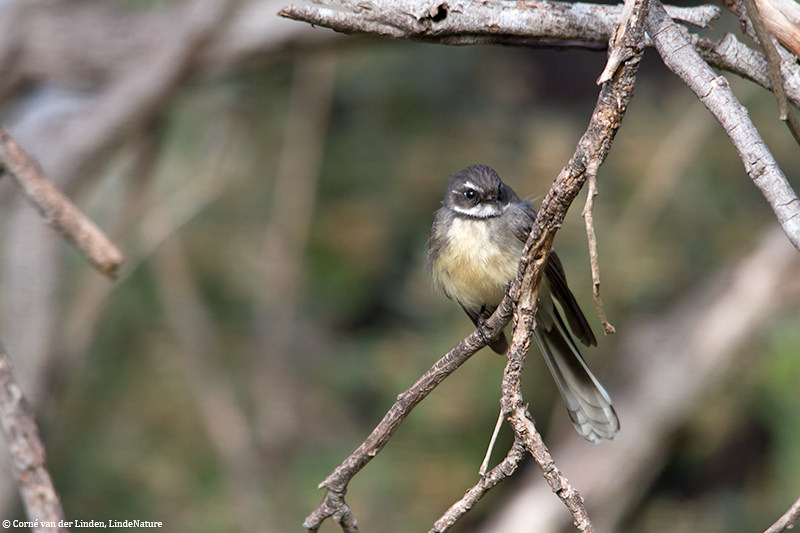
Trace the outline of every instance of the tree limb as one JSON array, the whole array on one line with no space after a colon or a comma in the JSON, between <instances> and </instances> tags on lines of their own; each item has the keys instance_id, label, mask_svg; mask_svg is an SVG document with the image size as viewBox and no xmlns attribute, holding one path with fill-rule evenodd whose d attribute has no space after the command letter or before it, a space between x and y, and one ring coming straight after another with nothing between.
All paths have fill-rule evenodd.
<instances>
[{"instance_id":1,"label":"tree limb","mask_svg":"<svg viewBox=\"0 0 800 533\"><path fill-rule=\"evenodd\" d=\"M340 523L345 532L356 531L355 521L343 498L350 480L373 458L380 452L400 425L415 407L440 383L486 344L486 340L495 338L511 318L510 309L503 307L504 311L495 312L486 322L482 333L475 331L446 354L407 390L398 396L397 400L366 440L318 486L327 488L327 493L322 503L304 522L304 527L311 531L317 531L323 521L327 518L343 518L346 522Z\"/></svg>"},{"instance_id":2,"label":"tree limb","mask_svg":"<svg viewBox=\"0 0 800 533\"><path fill-rule=\"evenodd\" d=\"M735 35L728 33L721 40L716 42L689 34L689 38L704 61L716 68L734 73L772 91L772 84L769 74L767 61L762 54L751 49L737 39ZM800 107L800 66L796 62L782 61L781 68L784 84L788 98L795 107Z\"/></svg>"},{"instance_id":3,"label":"tree limb","mask_svg":"<svg viewBox=\"0 0 800 533\"><path fill-rule=\"evenodd\" d=\"M41 525L33 529L37 532L47 532L58 533L68 531L63 527L64 513L50 476L45 467L45 448L41 441L34 416L13 374L11 360L0 342L0 426L11 453L14 473L19 483L20 494L30 520Z\"/></svg>"},{"instance_id":4,"label":"tree limb","mask_svg":"<svg viewBox=\"0 0 800 533\"><path fill-rule=\"evenodd\" d=\"M499 482L513 474L526 453L526 449L519 440L514 442L505 459L483 476L478 483L468 490L464 496L458 502L454 503L440 519L436 521L429 533L444 533L462 516L467 512L492 488Z\"/></svg>"},{"instance_id":5,"label":"tree limb","mask_svg":"<svg viewBox=\"0 0 800 533\"><path fill-rule=\"evenodd\" d=\"M696 52L678 26L671 20L658 0L654 0L649 13L647 30L666 65L687 84L725 129L744 164L746 172L767 200L789 240L800 250L800 201L750 119L746 110L738 101L731 91L726 79L715 74Z\"/></svg>"},{"instance_id":6,"label":"tree limb","mask_svg":"<svg viewBox=\"0 0 800 533\"><path fill-rule=\"evenodd\" d=\"M541 205L523 254L521 292L514 316L514 329L502 386L503 394L502 404L516 436L521 439L537 461L548 484L572 513L574 526L583 533L593 531L583 500L556 466L536 429L523 401L521 390L522 370L535 323L536 304L539 286L555 235L565 216L568 208L577 195L591 170L599 167L605 159L633 94L635 80L644 47L644 26L648 9L649 0L636 0L623 32L617 38L617 44L630 49L623 55L628 58L608 83L604 84L587 130L581 138L574 154L557 178Z\"/></svg>"},{"instance_id":7,"label":"tree limb","mask_svg":"<svg viewBox=\"0 0 800 533\"><path fill-rule=\"evenodd\" d=\"M764 533L780 533L793 527L800 518L800 498L798 498L788 510L771 526Z\"/></svg>"},{"instance_id":8,"label":"tree limb","mask_svg":"<svg viewBox=\"0 0 800 533\"><path fill-rule=\"evenodd\" d=\"M281 16L333 29L347 34L366 33L399 39L419 40L454 45L477 44L516 44L519 40L552 39L607 43L618 27L623 7L583 3L541 2L508 2L500 0L487 0L480 2L464 0L372 0L365 2L354 0L338 0L330 2L314 0L319 6L304 4L285 7L279 12ZM717 6L701 6L694 8L670 7L670 14L679 20L705 28L719 14Z\"/></svg>"},{"instance_id":9,"label":"tree limb","mask_svg":"<svg viewBox=\"0 0 800 533\"><path fill-rule=\"evenodd\" d=\"M768 66L768 70L773 92L778 104L780 120L784 121L797 142L800 143L800 125L790 110L781 72L781 58L756 4L755 0L743 0L744 4L760 45L764 53Z\"/></svg>"},{"instance_id":10,"label":"tree limb","mask_svg":"<svg viewBox=\"0 0 800 533\"><path fill-rule=\"evenodd\" d=\"M107 276L114 278L124 258L121 252L95 224L90 220L62 193L45 178L41 169L35 160L4 130L0 127L0 164L4 173L11 176L31 203L38 209L47 222L53 226L64 238L82 252L96 269Z\"/></svg>"}]
</instances>

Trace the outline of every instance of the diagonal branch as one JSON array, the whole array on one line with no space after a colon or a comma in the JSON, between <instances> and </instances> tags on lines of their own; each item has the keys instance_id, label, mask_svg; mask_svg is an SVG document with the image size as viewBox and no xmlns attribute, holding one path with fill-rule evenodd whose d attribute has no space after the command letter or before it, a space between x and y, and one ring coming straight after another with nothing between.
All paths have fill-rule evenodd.
<instances>
[{"instance_id":1,"label":"diagonal branch","mask_svg":"<svg viewBox=\"0 0 800 533\"><path fill-rule=\"evenodd\" d=\"M344 502L344 495L351 479L373 458L380 452L400 425L415 407L440 383L486 344L486 339L492 339L500 333L511 317L510 307L504 311L495 312L487 321L482 333L475 331L446 354L432 367L410 388L398 396L397 400L368 438L318 486L327 488L327 493L322 503L304 522L304 527L311 531L317 531L323 521L332 517L338 521L340 517L346 519L346 523L340 522L344 531L356 531L355 520ZM349 529L344 526L352 522L352 527Z\"/></svg>"},{"instance_id":2,"label":"diagonal branch","mask_svg":"<svg viewBox=\"0 0 800 533\"><path fill-rule=\"evenodd\" d=\"M502 330L514 311L515 327L503 381L503 408L521 445L534 457L551 487L572 513L576 527L582 532L593 531L581 497L556 466L524 405L521 390L521 377L526 353L531 341L539 285L555 234L586 179L587 169L599 167L606 157L633 93L635 79L644 46L644 24L648 0L635 0L632 12L618 38L618 45L629 49L623 54L627 58L603 86L589 125L572 158L559 175L542 204L523 252L517 277L511 284L507 295L487 322L481 332L476 331L447 354L409 389L403 393L364 443L319 485L328 491L322 503L306 520L304 526L311 531L317 531L324 519L334 517L346 532L357 531L354 518L343 499L348 483L383 447L410 412L431 390ZM483 480L449 510L434 527L433 531L444 531L503 477L498 474L497 480ZM515 464L515 452L513 448L501 466L508 468Z\"/></svg>"},{"instance_id":3,"label":"diagonal branch","mask_svg":"<svg viewBox=\"0 0 800 533\"><path fill-rule=\"evenodd\" d=\"M483 476L478 483L468 490L462 498L451 506L447 511L434 525L428 533L445 533L459 518L465 514L491 489L504 479L512 475L525 455L526 450L523 444L517 440L509 451L505 459Z\"/></svg>"},{"instance_id":4,"label":"diagonal branch","mask_svg":"<svg viewBox=\"0 0 800 533\"><path fill-rule=\"evenodd\" d=\"M629 57L603 86L589 125L569 162L560 173L541 205L524 251L520 267L523 271L519 301L514 316L514 329L502 386L503 394L502 405L516 436L522 440L539 465L547 482L573 515L573 523L582 533L593 531L583 500L556 466L534 425L532 419L525 406L521 391L521 381L526 353L530 345L534 325L539 286L557 229L561 226L567 210L587 179L587 174L598 168L605 159L633 94L635 80L644 46L644 26L648 10L648 0L636 0L624 30L617 38L617 45L628 48L622 57Z\"/></svg>"},{"instance_id":5,"label":"diagonal branch","mask_svg":"<svg viewBox=\"0 0 800 533\"><path fill-rule=\"evenodd\" d=\"M47 222L51 224L69 242L81 251L95 268L102 273L113 278L124 259L122 253L94 223L90 220L62 193L44 177L43 173L37 162L4 130L0 127L0 164L3 172L11 176L31 203L38 209Z\"/></svg>"},{"instance_id":6,"label":"diagonal branch","mask_svg":"<svg viewBox=\"0 0 800 533\"><path fill-rule=\"evenodd\" d=\"M796 523L800 518L800 498L798 498L786 512L771 526L764 533L780 533L788 529L793 528Z\"/></svg>"},{"instance_id":7,"label":"diagonal branch","mask_svg":"<svg viewBox=\"0 0 800 533\"><path fill-rule=\"evenodd\" d=\"M800 250L800 201L749 117L747 111L737 100L724 77L716 75L695 51L680 28L672 21L658 0L653 0L647 23L647 30L666 65L688 85L724 128L743 162L746 172L767 200L789 240Z\"/></svg>"},{"instance_id":8,"label":"diagonal branch","mask_svg":"<svg viewBox=\"0 0 800 533\"><path fill-rule=\"evenodd\" d=\"M45 467L45 452L33 414L12 371L11 361L2 344L0 344L0 423L5 440L9 447L13 460L13 471L19 483L19 488L29 519L43 525L35 531L58 533L68 531L63 526L64 515L62 507L51 478Z\"/></svg>"},{"instance_id":9,"label":"diagonal branch","mask_svg":"<svg viewBox=\"0 0 800 533\"><path fill-rule=\"evenodd\" d=\"M772 40L772 36L767 29L757 6L755 0L743 0L747 13L755 31L758 40L768 64L768 70L773 92L776 98L779 109L779 118L786 123L796 142L800 143L800 125L789 107L788 101L781 71L781 58Z\"/></svg>"}]
</instances>

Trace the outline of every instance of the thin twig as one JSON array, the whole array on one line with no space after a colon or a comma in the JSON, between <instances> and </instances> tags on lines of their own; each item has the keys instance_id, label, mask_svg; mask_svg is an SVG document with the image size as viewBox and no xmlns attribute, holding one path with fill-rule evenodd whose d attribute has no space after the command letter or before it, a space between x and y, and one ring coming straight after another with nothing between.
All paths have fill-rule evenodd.
<instances>
[{"instance_id":1,"label":"thin twig","mask_svg":"<svg viewBox=\"0 0 800 533\"><path fill-rule=\"evenodd\" d=\"M502 461L485 475L482 475L480 481L467 491L464 496L450 507L434 525L428 533L444 533L462 516L467 512L491 489L504 479L511 476L516 470L519 464L526 453L526 449L520 441L515 441L504 460Z\"/></svg>"},{"instance_id":2,"label":"thin twig","mask_svg":"<svg viewBox=\"0 0 800 533\"><path fill-rule=\"evenodd\" d=\"M783 81L783 76L781 72L781 65L782 61L769 32L766 27L754 0L743 0L747 13L755 31L759 43L764 53L768 66L768 70L773 92L778 104L780 120L784 121L798 144L800 144L800 125L790 109Z\"/></svg>"},{"instance_id":3,"label":"thin twig","mask_svg":"<svg viewBox=\"0 0 800 533\"><path fill-rule=\"evenodd\" d=\"M498 417L484 458L479 469L479 474L481 477L485 476L490 462L492 453L501 429L502 423L505 418L503 410L501 409Z\"/></svg>"},{"instance_id":4,"label":"thin twig","mask_svg":"<svg viewBox=\"0 0 800 533\"><path fill-rule=\"evenodd\" d=\"M653 0L647 23L647 30L666 66L683 80L722 125L740 156L748 175L765 197L776 216L784 232L795 247L800 251L800 201L749 117L747 111L734 96L724 76L717 76L692 47L683 32L670 18L658 0Z\"/></svg>"},{"instance_id":5,"label":"thin twig","mask_svg":"<svg viewBox=\"0 0 800 533\"><path fill-rule=\"evenodd\" d=\"M486 340L492 340L500 333L511 317L510 300L507 296L498 309L486 322L482 333L475 331L447 353L410 388L398 396L397 400L368 438L318 486L327 488L327 493L321 505L305 519L304 526L311 531L317 531L323 521L328 518L343 517L348 525L352 517L352 531L357 531L354 518L344 502L344 495L351 479L373 458L380 452L396 430L416 405L420 402L440 383L486 344Z\"/></svg>"},{"instance_id":6,"label":"thin twig","mask_svg":"<svg viewBox=\"0 0 800 533\"><path fill-rule=\"evenodd\" d=\"M38 164L4 129L0 128L0 163L4 172L11 176L31 203L37 208L45 219L69 242L82 252L96 269L107 276L114 278L124 258L119 250L98 227L81 212L69 199L47 180Z\"/></svg>"},{"instance_id":7,"label":"thin twig","mask_svg":"<svg viewBox=\"0 0 800 533\"><path fill-rule=\"evenodd\" d=\"M59 533L68 531L64 524L64 515L62 507L51 478L45 467L45 449L40 437L34 416L13 373L10 358L0 342L0 426L11 453L14 473L19 483L19 490L30 521L40 524L33 531Z\"/></svg>"},{"instance_id":8,"label":"thin twig","mask_svg":"<svg viewBox=\"0 0 800 533\"><path fill-rule=\"evenodd\" d=\"M763 533L780 533L793 527L800 518L800 498L798 498L786 512L771 526Z\"/></svg>"},{"instance_id":9,"label":"thin twig","mask_svg":"<svg viewBox=\"0 0 800 533\"><path fill-rule=\"evenodd\" d=\"M588 192L586 202L582 213L585 223L588 241L591 270L593 283L592 288L593 301L599 318L601 322L606 335L614 334L616 330L607 320L600 295L600 277L597 240L593 220L593 214L594 200L598 193L597 186L597 169L587 169L588 187Z\"/></svg>"}]
</instances>

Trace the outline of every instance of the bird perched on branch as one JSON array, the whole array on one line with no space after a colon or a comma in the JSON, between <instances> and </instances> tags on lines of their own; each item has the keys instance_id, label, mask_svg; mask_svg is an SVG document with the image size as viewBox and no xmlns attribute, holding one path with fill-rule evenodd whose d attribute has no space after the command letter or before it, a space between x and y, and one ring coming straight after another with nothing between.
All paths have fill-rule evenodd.
<instances>
[{"instance_id":1,"label":"bird perched on branch","mask_svg":"<svg viewBox=\"0 0 800 533\"><path fill-rule=\"evenodd\" d=\"M436 212L427 249L427 265L436 287L461 306L476 326L494 312L503 298L509 284L516 276L520 257L536 216L536 211L530 202L520 199L510 187L502 182L496 172L488 166L473 165L450 177L442 208ZM573 334L586 346L597 346L596 338L568 286L562 264L555 251L551 251L540 288L534 336L560 391L576 430L589 441L597 442L602 438L613 439L619 430L619 421L607 393L588 368L555 304L559 303ZM503 332L488 345L496 352L503 355L509 347Z\"/></svg>"}]
</instances>

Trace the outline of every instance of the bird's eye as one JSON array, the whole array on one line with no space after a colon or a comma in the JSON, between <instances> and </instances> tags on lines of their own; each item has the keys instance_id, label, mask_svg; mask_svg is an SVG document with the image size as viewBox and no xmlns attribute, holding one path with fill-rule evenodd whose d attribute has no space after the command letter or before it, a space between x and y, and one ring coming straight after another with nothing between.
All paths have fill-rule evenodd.
<instances>
[{"instance_id":1,"label":"bird's eye","mask_svg":"<svg viewBox=\"0 0 800 533\"><path fill-rule=\"evenodd\" d=\"M476 195L476 192L472 189L468 189L464 194L467 199L470 200L474 199Z\"/></svg>"}]
</instances>

